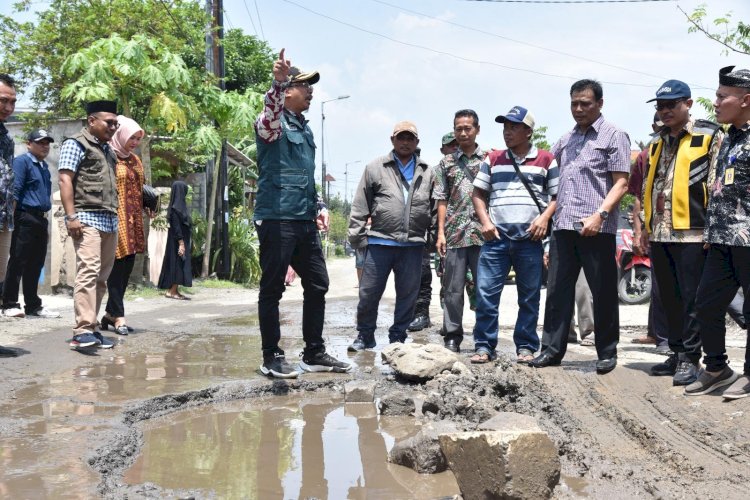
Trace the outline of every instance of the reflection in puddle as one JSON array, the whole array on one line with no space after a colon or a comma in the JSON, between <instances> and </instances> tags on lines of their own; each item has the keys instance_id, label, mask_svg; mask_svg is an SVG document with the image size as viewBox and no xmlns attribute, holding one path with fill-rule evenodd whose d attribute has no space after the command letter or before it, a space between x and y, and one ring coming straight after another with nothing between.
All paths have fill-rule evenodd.
<instances>
[{"instance_id":1,"label":"reflection in puddle","mask_svg":"<svg viewBox=\"0 0 750 500\"><path fill-rule=\"evenodd\" d=\"M185 412L151 422L144 430L144 444L139 457L124 476L128 484L151 482L170 489L197 489L214 492L218 497L247 498L432 498L459 493L453 474L420 475L407 468L387 463L387 440L391 446L394 438L389 433L390 425L400 430L404 425L396 418L378 417L372 405L346 405L324 401L303 402L290 398L276 398L275 402L243 401L218 408L214 406Z\"/></svg>"}]
</instances>

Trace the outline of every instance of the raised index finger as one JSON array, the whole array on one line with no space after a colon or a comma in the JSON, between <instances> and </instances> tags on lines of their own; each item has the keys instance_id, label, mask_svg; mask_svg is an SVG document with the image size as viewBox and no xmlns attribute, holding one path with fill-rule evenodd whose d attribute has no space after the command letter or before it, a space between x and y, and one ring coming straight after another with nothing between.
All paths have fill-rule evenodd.
<instances>
[{"instance_id":1,"label":"raised index finger","mask_svg":"<svg viewBox=\"0 0 750 500\"><path fill-rule=\"evenodd\" d=\"M282 48L279 54L279 60L283 62L286 60L284 58L285 48Z\"/></svg>"}]
</instances>

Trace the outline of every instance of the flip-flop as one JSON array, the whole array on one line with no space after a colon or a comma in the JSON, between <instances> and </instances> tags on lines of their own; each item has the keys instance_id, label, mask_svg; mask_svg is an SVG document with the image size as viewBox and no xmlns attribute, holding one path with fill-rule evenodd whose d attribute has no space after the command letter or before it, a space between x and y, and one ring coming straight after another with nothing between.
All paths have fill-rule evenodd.
<instances>
[{"instance_id":1,"label":"flip-flop","mask_svg":"<svg viewBox=\"0 0 750 500\"><path fill-rule=\"evenodd\" d=\"M587 337L580 340L579 345L584 346L595 346L595 342L593 338Z\"/></svg>"},{"instance_id":2,"label":"flip-flop","mask_svg":"<svg viewBox=\"0 0 750 500\"><path fill-rule=\"evenodd\" d=\"M631 340L631 343L635 344L644 345L656 345L657 343L655 338L648 336L645 336L641 337L635 338Z\"/></svg>"},{"instance_id":3,"label":"flip-flop","mask_svg":"<svg viewBox=\"0 0 750 500\"><path fill-rule=\"evenodd\" d=\"M165 296L166 298L176 300L188 300L186 297L178 294L176 295L172 295L167 293Z\"/></svg>"},{"instance_id":4,"label":"flip-flop","mask_svg":"<svg viewBox=\"0 0 750 500\"><path fill-rule=\"evenodd\" d=\"M473 364L484 364L489 362L490 360L490 356L486 353L482 352L478 352L471 356L470 361Z\"/></svg>"}]
</instances>

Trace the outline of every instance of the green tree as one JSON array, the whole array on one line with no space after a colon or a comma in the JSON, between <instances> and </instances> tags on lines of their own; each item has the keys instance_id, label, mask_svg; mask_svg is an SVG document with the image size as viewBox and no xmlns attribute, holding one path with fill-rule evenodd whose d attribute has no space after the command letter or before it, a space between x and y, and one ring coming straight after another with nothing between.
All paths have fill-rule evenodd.
<instances>
[{"instance_id":1,"label":"green tree","mask_svg":"<svg viewBox=\"0 0 750 500\"><path fill-rule=\"evenodd\" d=\"M534 128L531 139L532 144L539 149L550 150L551 146L547 139L546 135L548 128L547 126L538 126Z\"/></svg>"},{"instance_id":2,"label":"green tree","mask_svg":"<svg viewBox=\"0 0 750 500\"><path fill-rule=\"evenodd\" d=\"M746 55L750 55L750 25L742 21L733 24L732 13L727 13L722 17L718 17L709 22L709 18L706 4L701 4L690 15L680 8L681 12L685 15L690 25L688 31L692 33L701 33L710 39L722 45L724 54L732 52Z\"/></svg>"},{"instance_id":3,"label":"green tree","mask_svg":"<svg viewBox=\"0 0 750 500\"><path fill-rule=\"evenodd\" d=\"M349 219L348 215L345 215L338 211L329 210L329 214L330 218L329 223L329 239L339 244L343 244L347 238L348 234L348 223Z\"/></svg>"}]
</instances>

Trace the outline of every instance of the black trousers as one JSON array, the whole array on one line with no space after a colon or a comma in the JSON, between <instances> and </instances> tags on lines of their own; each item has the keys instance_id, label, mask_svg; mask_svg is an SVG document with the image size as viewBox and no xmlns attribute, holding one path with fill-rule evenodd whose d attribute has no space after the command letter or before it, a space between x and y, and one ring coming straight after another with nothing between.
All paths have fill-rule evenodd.
<instances>
[{"instance_id":1,"label":"black trousers","mask_svg":"<svg viewBox=\"0 0 750 500\"><path fill-rule=\"evenodd\" d=\"M595 343L599 360L616 356L619 339L619 308L617 290L617 272L615 258L616 243L614 234L604 233L589 237L584 237L571 230L558 230L551 241L558 258L558 265L549 278L555 286L548 287L548 297L546 303L544 334L542 340L542 350L557 359L562 359L566 353L570 324L574 311L575 285L582 267L593 296L594 322L596 328Z\"/></svg>"},{"instance_id":2,"label":"black trousers","mask_svg":"<svg viewBox=\"0 0 750 500\"><path fill-rule=\"evenodd\" d=\"M431 253L427 247L425 246L422 257L421 268L421 278L419 292L415 308L415 316L420 315L425 315L429 316L429 308L431 300L432 289L431 286L432 282L431 257Z\"/></svg>"},{"instance_id":3,"label":"black trousers","mask_svg":"<svg viewBox=\"0 0 750 500\"><path fill-rule=\"evenodd\" d=\"M30 314L42 306L42 302L37 293L38 283L45 261L48 239L48 222L45 217L16 209L14 216L15 220L15 228L12 234L10 252L5 281L3 287L3 309L19 307L19 285L23 279L24 306L26 314Z\"/></svg>"},{"instance_id":4,"label":"black trousers","mask_svg":"<svg viewBox=\"0 0 750 500\"><path fill-rule=\"evenodd\" d=\"M660 346L668 343L668 334L669 328L665 310L661 298L661 294L658 283L655 276L652 263L651 273L652 283L650 304L649 305L647 335L656 339L656 343Z\"/></svg>"},{"instance_id":5,"label":"black trousers","mask_svg":"<svg viewBox=\"0 0 750 500\"><path fill-rule=\"evenodd\" d=\"M703 248L703 243L672 243L652 242L650 252L653 274L658 284L663 310L667 318L669 347L674 353L684 353L691 362L698 362L701 357L701 340L698 332L689 330L689 318L695 308L695 300L705 262L707 252Z\"/></svg>"},{"instance_id":6,"label":"black trousers","mask_svg":"<svg viewBox=\"0 0 750 500\"><path fill-rule=\"evenodd\" d=\"M747 299L750 289L750 247L742 247L712 244L709 249L696 297L695 309L691 317L689 328L693 332L697 332L700 336L705 354L704 361L707 370L713 372L722 370L727 364L728 358L726 354L726 315L728 306L735 297L738 287L742 288L745 298L742 315L747 318L750 313L750 303ZM750 376L750 350L746 345L744 368L744 373Z\"/></svg>"},{"instance_id":7,"label":"black trousers","mask_svg":"<svg viewBox=\"0 0 750 500\"><path fill-rule=\"evenodd\" d=\"M325 313L325 298L329 285L329 279L316 224L312 221L290 221L264 220L261 225L255 223L260 245L260 255L261 277L259 287L258 310L263 352L264 356L271 356L276 352L284 353L278 346L280 340L279 303L285 288L284 280L289 264L299 276L304 291L303 306L302 330L306 353L315 353L325 349L322 333Z\"/></svg>"},{"instance_id":8,"label":"black trousers","mask_svg":"<svg viewBox=\"0 0 750 500\"><path fill-rule=\"evenodd\" d=\"M125 317L124 304L124 297L134 265L135 259L135 254L131 254L119 259L115 259L111 273L107 280L108 298L105 310L112 318Z\"/></svg>"}]
</instances>

